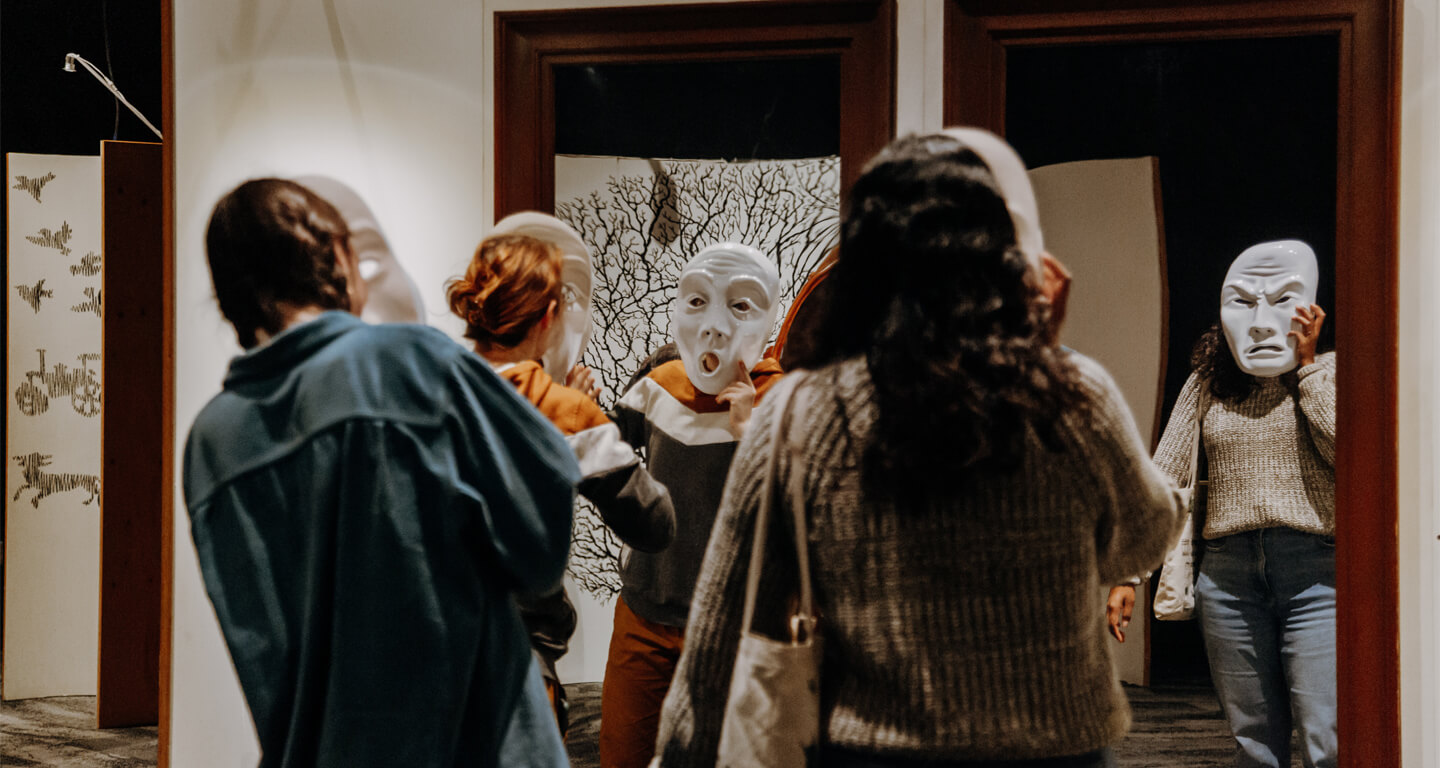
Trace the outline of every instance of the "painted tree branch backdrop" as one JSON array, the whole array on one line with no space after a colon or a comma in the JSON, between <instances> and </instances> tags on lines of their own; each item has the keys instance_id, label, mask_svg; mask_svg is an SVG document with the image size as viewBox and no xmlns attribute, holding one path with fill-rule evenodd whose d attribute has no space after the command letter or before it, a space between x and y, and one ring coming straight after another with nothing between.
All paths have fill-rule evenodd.
<instances>
[{"instance_id":1,"label":"painted tree branch backdrop","mask_svg":"<svg viewBox=\"0 0 1440 768\"><path fill-rule=\"evenodd\" d=\"M560 156L556 158L556 216L576 227L591 249L596 277L592 305L594 328L585 359L602 386L601 405L611 405L642 360L669 340L670 308L681 267L704 247L728 240L755 246L775 259L781 278L782 316L808 275L838 239L839 207L839 157L776 161L666 160L632 158ZM618 592L619 543L587 502L577 508L570 574L581 588L604 601Z\"/></svg>"}]
</instances>

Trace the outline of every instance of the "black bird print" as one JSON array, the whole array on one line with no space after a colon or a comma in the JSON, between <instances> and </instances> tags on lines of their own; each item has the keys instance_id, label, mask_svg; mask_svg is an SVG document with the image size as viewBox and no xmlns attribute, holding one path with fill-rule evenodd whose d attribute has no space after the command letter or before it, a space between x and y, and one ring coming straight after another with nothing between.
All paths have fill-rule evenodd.
<instances>
[{"instance_id":1,"label":"black bird print","mask_svg":"<svg viewBox=\"0 0 1440 768\"><path fill-rule=\"evenodd\" d=\"M41 197L42 189L47 183L55 178L54 172L49 172L45 176L36 178L30 178L24 175L16 175L16 183L13 188L19 190L29 193L35 200L38 204L42 202Z\"/></svg>"},{"instance_id":2,"label":"black bird print","mask_svg":"<svg viewBox=\"0 0 1440 768\"><path fill-rule=\"evenodd\" d=\"M53 298L53 290L43 288L46 279L42 278L33 286L19 285L15 286L22 300L31 306L34 312L38 314L43 298Z\"/></svg>"}]
</instances>

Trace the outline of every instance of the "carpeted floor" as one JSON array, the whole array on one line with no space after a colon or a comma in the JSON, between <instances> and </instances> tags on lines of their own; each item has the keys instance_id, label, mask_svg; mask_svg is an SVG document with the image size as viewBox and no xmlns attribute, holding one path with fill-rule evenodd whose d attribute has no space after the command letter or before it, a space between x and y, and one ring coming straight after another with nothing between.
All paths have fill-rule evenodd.
<instances>
[{"instance_id":1,"label":"carpeted floor","mask_svg":"<svg viewBox=\"0 0 1440 768\"><path fill-rule=\"evenodd\" d=\"M0 767L63 766L70 768L139 768L156 765L157 728L99 730L94 729L94 697L58 697L0 704ZM1115 749L1122 768L1221 768L1232 764L1232 743L1211 689L1204 685L1177 685L1142 688L1126 686L1136 720L1131 734ZM574 768L598 767L599 683L568 685L572 726L567 742Z\"/></svg>"},{"instance_id":2,"label":"carpeted floor","mask_svg":"<svg viewBox=\"0 0 1440 768\"><path fill-rule=\"evenodd\" d=\"M140 768L156 765L158 728L152 727L99 730L95 728L95 697L76 696L22 700L0 704L0 766L7 768L29 766L64 766L68 768Z\"/></svg>"},{"instance_id":3,"label":"carpeted floor","mask_svg":"<svg viewBox=\"0 0 1440 768\"><path fill-rule=\"evenodd\" d=\"M1157 686L1148 688L1125 686L1134 714L1134 727L1125 740L1114 748L1121 768L1224 768L1233 765L1233 741L1221 714L1213 689L1206 684ZM571 729L566 740L573 768L598 768L599 683L566 685L571 707ZM1297 767L1302 763L1297 756L1291 764Z\"/></svg>"}]
</instances>

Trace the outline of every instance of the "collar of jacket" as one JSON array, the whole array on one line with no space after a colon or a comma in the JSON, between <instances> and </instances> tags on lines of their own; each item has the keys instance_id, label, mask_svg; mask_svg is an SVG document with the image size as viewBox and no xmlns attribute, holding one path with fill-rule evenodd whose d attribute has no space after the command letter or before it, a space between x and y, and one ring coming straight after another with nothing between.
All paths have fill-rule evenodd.
<instances>
[{"instance_id":1,"label":"collar of jacket","mask_svg":"<svg viewBox=\"0 0 1440 768\"><path fill-rule=\"evenodd\" d=\"M225 389L231 389L287 372L338 337L363 325L363 321L351 313L340 310L329 310L312 319L287 328L268 342L238 356L231 361L224 383Z\"/></svg>"}]
</instances>

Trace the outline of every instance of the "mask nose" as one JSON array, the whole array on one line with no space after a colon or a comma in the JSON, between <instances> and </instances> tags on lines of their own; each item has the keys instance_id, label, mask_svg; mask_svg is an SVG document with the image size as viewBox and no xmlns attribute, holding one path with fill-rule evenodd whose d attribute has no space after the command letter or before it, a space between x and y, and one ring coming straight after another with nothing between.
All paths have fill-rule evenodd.
<instances>
[{"instance_id":1,"label":"mask nose","mask_svg":"<svg viewBox=\"0 0 1440 768\"><path fill-rule=\"evenodd\" d=\"M1278 334L1278 329L1268 325L1256 324L1251 326L1249 332L1252 342L1256 343L1270 339Z\"/></svg>"},{"instance_id":2,"label":"mask nose","mask_svg":"<svg viewBox=\"0 0 1440 768\"><path fill-rule=\"evenodd\" d=\"M1263 302L1255 307L1250 322L1248 333L1252 344L1267 342L1273 343L1283 340L1285 332L1289 330L1289 315L1283 310Z\"/></svg>"},{"instance_id":3,"label":"mask nose","mask_svg":"<svg viewBox=\"0 0 1440 768\"><path fill-rule=\"evenodd\" d=\"M707 323L701 330L700 335L701 341L708 346L717 347L723 345L729 335L726 331L714 323Z\"/></svg>"},{"instance_id":4,"label":"mask nose","mask_svg":"<svg viewBox=\"0 0 1440 768\"><path fill-rule=\"evenodd\" d=\"M706 313L701 323L699 336L702 344L713 348L724 345L731 335L730 325L726 320L724 313L712 310Z\"/></svg>"}]
</instances>

